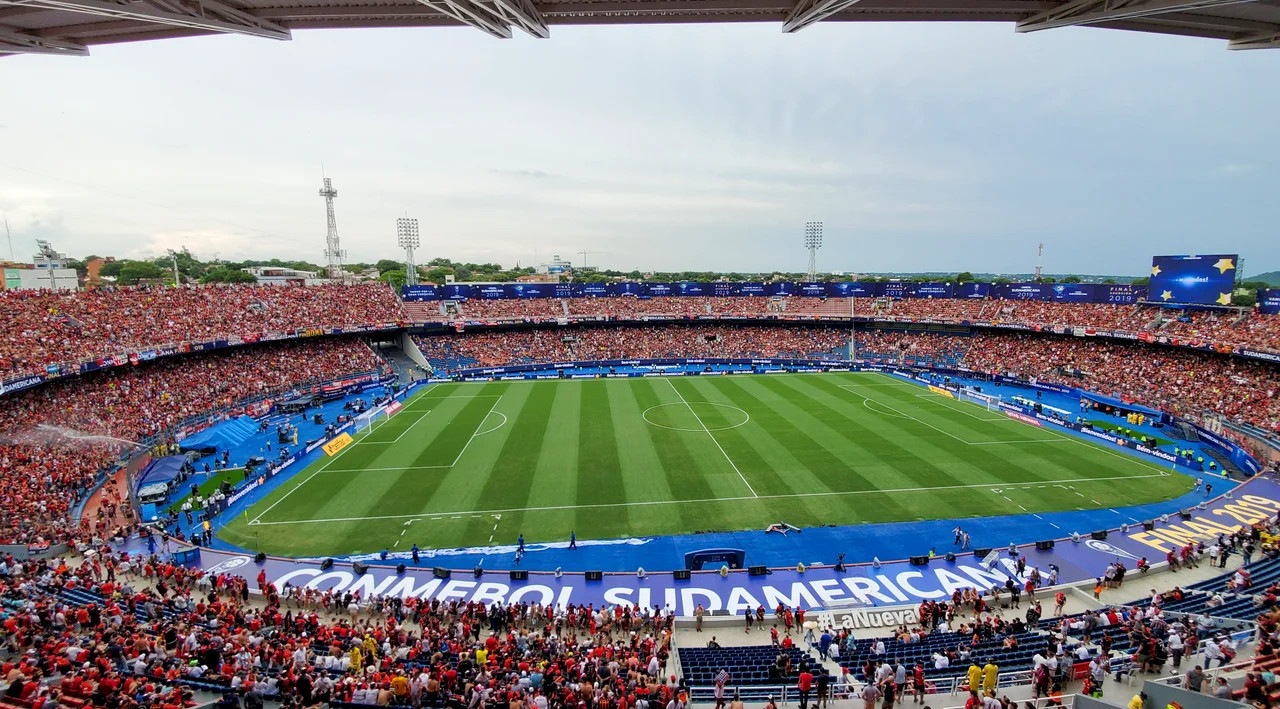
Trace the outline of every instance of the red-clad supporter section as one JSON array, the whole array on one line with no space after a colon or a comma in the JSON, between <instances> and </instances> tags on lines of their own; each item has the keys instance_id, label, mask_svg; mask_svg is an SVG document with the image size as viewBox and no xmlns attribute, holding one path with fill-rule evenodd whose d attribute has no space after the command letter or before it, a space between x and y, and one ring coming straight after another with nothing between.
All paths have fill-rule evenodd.
<instances>
[{"instance_id":1,"label":"red-clad supporter section","mask_svg":"<svg viewBox=\"0 0 1280 709\"><path fill-rule=\"evenodd\" d=\"M74 369L81 361L114 356L177 343L194 343L238 338L245 341L276 334L377 325L395 328L409 320L397 295L384 284L364 284L297 287L226 285L174 288L123 288L51 293L47 291L0 291L0 381L11 377L46 373L50 366Z\"/></svg>"},{"instance_id":2,"label":"red-clad supporter section","mask_svg":"<svg viewBox=\"0 0 1280 709\"><path fill-rule=\"evenodd\" d=\"M280 700L283 707L373 706L546 708L664 706L689 692L668 669L674 615L670 609L627 606L544 605L535 600L509 604L430 598L430 593L403 599L379 592L316 591L287 585L283 589L254 578L254 566L213 575L146 556L117 553L104 546L78 565L64 559L7 565L0 584L0 597L23 612L5 613L6 634L18 650L7 663L5 707L139 708L176 709L195 706L190 689L229 694L236 706L261 707L263 699Z\"/></svg>"},{"instance_id":3,"label":"red-clad supporter section","mask_svg":"<svg viewBox=\"0 0 1280 709\"><path fill-rule=\"evenodd\" d=\"M59 380L0 399L0 543L31 543L62 540L74 532L67 515L99 470L113 462L129 446L95 441L93 446L67 436L98 435L139 441L165 431L188 418L310 382L332 379L355 373L384 370L385 364L368 345L357 339L325 338L256 345L180 357ZM64 430L49 431L50 425Z\"/></svg>"},{"instance_id":4,"label":"red-clad supporter section","mask_svg":"<svg viewBox=\"0 0 1280 709\"><path fill-rule=\"evenodd\" d=\"M415 337L420 350L433 365L447 371L464 367L489 366L538 362L632 358L771 357L845 356L848 332L831 328L734 326L715 325L691 327L669 326L559 330L486 331L450 335Z\"/></svg>"},{"instance_id":5,"label":"red-clad supporter section","mask_svg":"<svg viewBox=\"0 0 1280 709\"><path fill-rule=\"evenodd\" d=\"M655 317L849 318L852 304L856 318L890 321L924 321L981 325L1010 325L1033 328L1057 328L1072 327L1129 334L1144 339L1168 338L1174 344L1244 348L1280 352L1280 316L1239 309L1198 310L1148 305L1121 305L1023 300L971 299L758 297L669 297L643 298L622 296L560 299L524 299L468 300L446 308L441 301L409 302L409 313L416 323L465 321L496 322L512 321L549 322L559 319L639 320Z\"/></svg>"},{"instance_id":6,"label":"red-clad supporter section","mask_svg":"<svg viewBox=\"0 0 1280 709\"><path fill-rule=\"evenodd\" d=\"M1207 409L1237 421L1280 433L1280 369L1275 365L1191 350L1116 342L1094 338L1050 337L1001 333L975 335L963 364L971 369L1074 386L1138 402L1195 419Z\"/></svg>"}]
</instances>

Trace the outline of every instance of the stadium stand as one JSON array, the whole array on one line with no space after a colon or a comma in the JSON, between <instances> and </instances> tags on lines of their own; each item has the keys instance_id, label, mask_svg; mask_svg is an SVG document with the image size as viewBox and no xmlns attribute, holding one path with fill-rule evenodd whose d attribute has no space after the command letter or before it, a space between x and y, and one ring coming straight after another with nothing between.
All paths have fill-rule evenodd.
<instances>
[{"instance_id":1,"label":"stadium stand","mask_svg":"<svg viewBox=\"0 0 1280 709\"><path fill-rule=\"evenodd\" d=\"M754 686L779 685L793 680L801 667L809 667L816 677L824 675L830 678L830 672L821 664L816 655L797 647L781 648L770 645L709 648L679 648L678 653L684 680L691 686L714 686L716 676L722 671L730 673L733 686L747 689Z\"/></svg>"},{"instance_id":2,"label":"stadium stand","mask_svg":"<svg viewBox=\"0 0 1280 709\"><path fill-rule=\"evenodd\" d=\"M4 397L0 404L0 539L5 542L32 543L63 541L78 532L67 515L100 470L112 465L128 446L124 443L88 446L76 438L84 436L107 436L139 442L171 430L189 418L221 410L231 411L248 400L285 392L302 385L358 373L383 371L385 365L365 343L349 338L324 338L257 345L162 360L60 380Z\"/></svg>"},{"instance_id":3,"label":"stadium stand","mask_svg":"<svg viewBox=\"0 0 1280 709\"><path fill-rule=\"evenodd\" d=\"M637 609L549 608L363 597L266 586L261 600L251 597L250 580L230 575L204 577L199 571L93 546L93 553L29 562L0 558L0 625L8 652L6 707L180 707L191 704L190 690L285 697L288 706L410 704L435 707L550 704L631 709L641 697L665 704L685 688L667 672L672 617ZM157 360L57 381L0 398L0 541L36 544L89 538L106 536L109 513L80 528L67 515L100 470L113 464L124 445L87 449L62 435L47 437L42 426L101 436L167 441L175 425L314 383L388 368L364 342L349 338L309 338ZM0 294L0 377L171 342L363 325L395 324L440 313L438 304L403 306L382 287L250 288L126 289L36 296ZM965 625L962 603L943 604L947 627L906 628L879 640L837 633L841 666L862 681L876 659L923 665L930 682L960 678L971 660L993 661L1003 669L1030 670L1063 652L1114 658L1112 669L1167 653L1170 633L1191 648L1216 639L1222 620L1257 620L1271 649L1279 618L1280 559L1269 558L1139 605L1010 624L980 615ZM1280 432L1280 381L1274 367L1206 352L1098 339L982 332L973 336L877 329L858 332L860 354L888 361L914 360L1078 385L1194 416L1204 408ZM439 370L536 361L672 357L847 356L847 327L693 325L464 332L414 337L423 353ZM1273 349L1280 343L1279 318L1119 306L992 301L856 300L857 311L890 320L995 321L1133 331ZM830 316L847 315L848 299L693 298L467 302L459 309L465 318L550 320L572 314L624 319L654 315L693 317L704 314ZM743 687L793 682L802 662L830 678L808 649L749 646L679 649L685 683L707 688L724 669ZM1274 522L1253 539L1230 540L1237 550L1276 532ZM1215 618L1213 626L1175 619L1182 614Z\"/></svg>"},{"instance_id":4,"label":"stadium stand","mask_svg":"<svg viewBox=\"0 0 1280 709\"><path fill-rule=\"evenodd\" d=\"M263 336L329 328L348 328L374 325L395 328L410 321L397 295L384 284L295 287L227 285L174 288L135 288L101 289L64 292L0 290L0 379L18 375L43 374L52 366L74 369L80 362L179 343L237 339L250 342Z\"/></svg>"},{"instance_id":5,"label":"stadium stand","mask_svg":"<svg viewBox=\"0 0 1280 709\"><path fill-rule=\"evenodd\" d=\"M465 367L575 360L600 360L626 358L701 357L806 357L847 356L847 332L833 328L717 326L657 326L620 329L588 328L564 330L489 331L414 337L419 349L436 370L450 372Z\"/></svg>"},{"instance_id":6,"label":"stadium stand","mask_svg":"<svg viewBox=\"0 0 1280 709\"><path fill-rule=\"evenodd\" d=\"M922 321L984 325L1014 325L1034 328L1072 327L1095 331L1116 332L1135 337L1170 337L1183 344L1247 347L1280 353L1280 317L1245 310L1191 310L1150 305L1122 305L1051 302L1031 300L855 298L856 316L887 321ZM623 296L590 298L472 300L459 302L457 311L442 316L439 301L407 303L415 323L435 323L457 320L547 322L566 317L617 320L634 320L657 316L680 317L716 316L767 317L813 317L848 318L850 299L793 297L676 297L642 298Z\"/></svg>"},{"instance_id":7,"label":"stadium stand","mask_svg":"<svg viewBox=\"0 0 1280 709\"><path fill-rule=\"evenodd\" d=\"M263 587L261 598L251 598L249 580L226 574L212 577L150 557L130 557L99 546L93 556L24 563L6 560L0 592L0 615L15 659L9 662L4 703L12 706L135 707L138 696L170 709L193 705L191 691L285 700L285 706L405 705L455 707L547 697L557 706L578 706L578 701L626 708L642 697L666 703L681 689L675 682L664 682L672 618L629 609L554 608L527 604L511 605L388 599Z\"/></svg>"}]
</instances>

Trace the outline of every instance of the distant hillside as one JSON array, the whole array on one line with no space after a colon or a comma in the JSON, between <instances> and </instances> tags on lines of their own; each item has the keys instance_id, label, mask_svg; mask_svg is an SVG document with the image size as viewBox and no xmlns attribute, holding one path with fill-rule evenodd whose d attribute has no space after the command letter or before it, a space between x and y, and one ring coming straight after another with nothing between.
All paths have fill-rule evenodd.
<instances>
[{"instance_id":1,"label":"distant hillside","mask_svg":"<svg viewBox=\"0 0 1280 709\"><path fill-rule=\"evenodd\" d=\"M1272 271L1243 279L1246 281L1263 281L1274 287L1280 287L1280 271Z\"/></svg>"}]
</instances>

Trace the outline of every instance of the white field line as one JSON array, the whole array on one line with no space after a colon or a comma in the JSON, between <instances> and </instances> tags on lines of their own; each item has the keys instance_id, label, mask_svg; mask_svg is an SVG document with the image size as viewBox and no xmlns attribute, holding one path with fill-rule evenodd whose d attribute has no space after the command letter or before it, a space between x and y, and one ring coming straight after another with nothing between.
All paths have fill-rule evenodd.
<instances>
[{"instance_id":1,"label":"white field line","mask_svg":"<svg viewBox=\"0 0 1280 709\"><path fill-rule=\"evenodd\" d=\"M399 442L408 432L425 418L432 410L423 411L419 417L407 426L396 438L389 440L363 440L352 445L387 445ZM370 428L370 434L374 430ZM403 409L400 413L404 413Z\"/></svg>"},{"instance_id":2,"label":"white field line","mask_svg":"<svg viewBox=\"0 0 1280 709\"><path fill-rule=\"evenodd\" d=\"M328 461L292 488L286 492L281 497L259 513L256 517L251 520L248 524L252 525L259 524L262 516L278 505L303 486L318 474L326 469L349 451L354 449L357 446L349 445L335 455L331 457Z\"/></svg>"},{"instance_id":3,"label":"white field line","mask_svg":"<svg viewBox=\"0 0 1280 709\"><path fill-rule=\"evenodd\" d=\"M498 403L500 403L502 396L498 394L498 398L494 402L490 409L486 414L464 446L454 460L448 467L452 468L456 465L471 443L479 434L480 429L492 414Z\"/></svg>"},{"instance_id":4,"label":"white field line","mask_svg":"<svg viewBox=\"0 0 1280 709\"><path fill-rule=\"evenodd\" d=\"M480 515L587 509L600 509L747 501L758 500L848 496L937 491L957 489L978 489L999 488L1006 489L1055 483L1086 483L1162 477L1163 474L1138 475L1067 479L1021 483L970 484L909 488L796 493L682 500L669 500L514 508L456 511L395 515L257 522L261 525L281 525L344 522L389 519L411 519L448 517L461 514Z\"/></svg>"},{"instance_id":5,"label":"white field line","mask_svg":"<svg viewBox=\"0 0 1280 709\"><path fill-rule=\"evenodd\" d=\"M966 445L1013 445L1025 443L1044 442L1059 442L1059 439L1052 439L1048 441L1040 440L1029 440L974 442L967 441L944 429L940 428L882 402L871 398L850 389L850 385L839 385L856 396L862 397L866 401L890 410L898 415L915 421Z\"/></svg>"},{"instance_id":6,"label":"white field line","mask_svg":"<svg viewBox=\"0 0 1280 709\"><path fill-rule=\"evenodd\" d=\"M674 385L670 378L664 378L664 379L685 405L729 463L751 493L753 498L759 497L738 467L723 448L714 435L698 415L691 405L683 396Z\"/></svg>"},{"instance_id":7,"label":"white field line","mask_svg":"<svg viewBox=\"0 0 1280 709\"><path fill-rule=\"evenodd\" d=\"M350 450L357 446L353 444L346 447L322 466L308 476L265 509L249 522L250 525L262 524L261 520L262 516L278 505L317 475L325 470ZM497 397L486 416L480 423L476 430L450 466L418 466L414 468L394 468L398 470L404 470L424 468L451 468L455 466L462 455L470 444L475 438L479 430L479 426L482 426L501 399L501 395L483 395ZM415 425L431 411L429 411L402 432L401 437L411 428ZM333 472L363 472L367 470L386 470L386 468L378 469L365 468L365 469L350 471L340 471L336 470ZM467 397L470 398L479 398L477 397ZM399 441L399 437L395 440ZM353 442L357 444L360 442Z\"/></svg>"},{"instance_id":8,"label":"white field line","mask_svg":"<svg viewBox=\"0 0 1280 709\"><path fill-rule=\"evenodd\" d=\"M955 406L949 403L947 397L931 392L929 393L916 394L917 398L921 398L949 409L978 420L991 423L1010 422L1014 422L1016 420L1001 414L997 417L985 417L979 416L967 410L969 405L978 406L962 400L956 400L961 406Z\"/></svg>"},{"instance_id":9,"label":"white field line","mask_svg":"<svg viewBox=\"0 0 1280 709\"><path fill-rule=\"evenodd\" d=\"M1170 469L1166 471L1163 467L1154 465L1145 460L1132 455L1117 452L1101 444L1096 443L1059 431L1051 423L1041 427L1044 431L1064 440L1087 447L1093 450L1102 452L1137 464L1148 469L1161 472L1163 476L1171 475L1176 469L1176 464L1171 464ZM887 378L892 378L887 375L880 375ZM840 385L845 388L851 385Z\"/></svg>"}]
</instances>

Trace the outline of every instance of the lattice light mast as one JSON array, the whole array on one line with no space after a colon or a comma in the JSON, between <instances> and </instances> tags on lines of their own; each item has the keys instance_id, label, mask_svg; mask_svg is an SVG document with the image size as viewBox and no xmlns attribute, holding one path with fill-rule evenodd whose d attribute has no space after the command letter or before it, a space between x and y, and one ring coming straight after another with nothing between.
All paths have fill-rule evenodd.
<instances>
[{"instance_id":1,"label":"lattice light mast","mask_svg":"<svg viewBox=\"0 0 1280 709\"><path fill-rule=\"evenodd\" d=\"M343 280L343 260L347 254L341 249L337 229L334 208L334 199L338 195L337 190L333 188L331 178L324 177L323 186L319 193L325 200L327 217L327 230L325 255L328 263L329 279L334 280Z\"/></svg>"},{"instance_id":2,"label":"lattice light mast","mask_svg":"<svg viewBox=\"0 0 1280 709\"><path fill-rule=\"evenodd\" d=\"M418 219L414 218L403 217L396 220L398 245L405 250L405 285L417 285L417 273L414 252L420 244Z\"/></svg>"},{"instance_id":3,"label":"lattice light mast","mask_svg":"<svg viewBox=\"0 0 1280 709\"><path fill-rule=\"evenodd\" d=\"M808 282L814 282L816 279L816 253L822 244L823 222L819 221L810 221L805 223L804 234L804 239L805 247L809 252L808 273L807 278Z\"/></svg>"}]
</instances>

